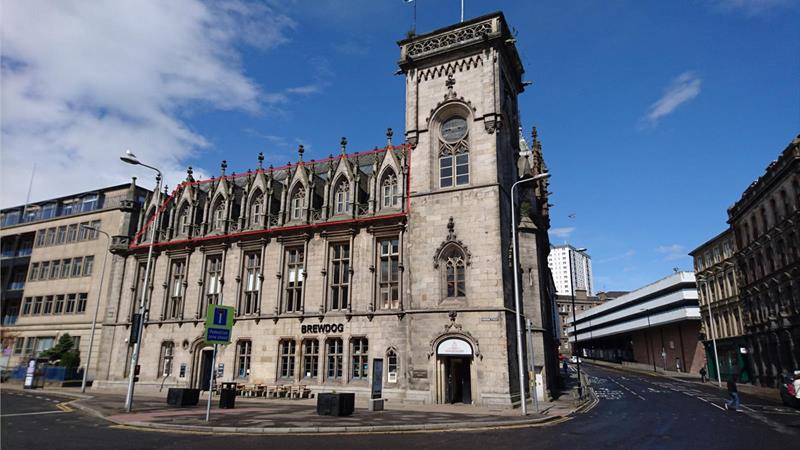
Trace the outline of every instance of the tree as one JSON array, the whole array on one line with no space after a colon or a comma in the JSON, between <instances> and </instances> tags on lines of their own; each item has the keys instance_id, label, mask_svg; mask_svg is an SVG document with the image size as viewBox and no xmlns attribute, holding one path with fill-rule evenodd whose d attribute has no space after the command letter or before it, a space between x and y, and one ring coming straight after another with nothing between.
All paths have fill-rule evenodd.
<instances>
[{"instance_id":1,"label":"tree","mask_svg":"<svg viewBox=\"0 0 800 450\"><path fill-rule=\"evenodd\" d=\"M80 359L79 350L74 348L74 343L69 334L63 334L60 338L57 344L53 347L43 352L40 357L49 359L50 362L55 362L58 366L70 368L78 367L80 363Z\"/></svg>"}]
</instances>

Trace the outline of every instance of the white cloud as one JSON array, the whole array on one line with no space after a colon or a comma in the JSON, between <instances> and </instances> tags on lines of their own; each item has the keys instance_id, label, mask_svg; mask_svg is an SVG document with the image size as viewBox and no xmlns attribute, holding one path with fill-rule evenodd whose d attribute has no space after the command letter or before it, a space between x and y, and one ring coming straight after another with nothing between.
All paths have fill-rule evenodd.
<instances>
[{"instance_id":1,"label":"white cloud","mask_svg":"<svg viewBox=\"0 0 800 450\"><path fill-rule=\"evenodd\" d=\"M118 157L127 147L150 164L162 168L170 185L184 178L182 162L210 143L182 120L180 113L196 105L217 109L257 112L283 100L261 96L261 89L242 72L237 46L242 43L265 50L285 42L295 22L265 5L232 0L204 3L198 0L173 0L166 2L65 0L56 2L30 0L4 2L0 30L2 46L2 123L0 127L2 142L2 205L7 206L24 202L31 166L37 164L32 201L127 181L129 175L147 173L119 163ZM152 186L152 179L140 179L141 185Z\"/></svg>"},{"instance_id":2,"label":"white cloud","mask_svg":"<svg viewBox=\"0 0 800 450\"><path fill-rule=\"evenodd\" d=\"M562 227L560 228L553 228L550 230L550 234L558 238L566 238L570 236L575 230L575 227Z\"/></svg>"},{"instance_id":3,"label":"white cloud","mask_svg":"<svg viewBox=\"0 0 800 450\"><path fill-rule=\"evenodd\" d=\"M795 6L798 4L792 2L795 0L711 0L712 8L725 12L741 12L749 16L753 16L777 9Z\"/></svg>"},{"instance_id":4,"label":"white cloud","mask_svg":"<svg viewBox=\"0 0 800 450\"><path fill-rule=\"evenodd\" d=\"M673 261L684 258L688 258L688 255L685 246L678 244L673 244L669 245L663 245L656 248L655 251L664 255L664 261Z\"/></svg>"},{"instance_id":5,"label":"white cloud","mask_svg":"<svg viewBox=\"0 0 800 450\"><path fill-rule=\"evenodd\" d=\"M642 119L645 124L651 126L656 126L661 119L675 111L681 105L691 100L699 95L701 91L701 79L697 77L694 73L689 71L681 74L672 80L666 89L662 97L652 104L646 114Z\"/></svg>"},{"instance_id":6,"label":"white cloud","mask_svg":"<svg viewBox=\"0 0 800 450\"><path fill-rule=\"evenodd\" d=\"M629 250L621 254L614 255L607 258L599 259L595 262L600 263L604 263L616 261L630 258L636 255L636 251L633 249L629 249Z\"/></svg>"}]
</instances>

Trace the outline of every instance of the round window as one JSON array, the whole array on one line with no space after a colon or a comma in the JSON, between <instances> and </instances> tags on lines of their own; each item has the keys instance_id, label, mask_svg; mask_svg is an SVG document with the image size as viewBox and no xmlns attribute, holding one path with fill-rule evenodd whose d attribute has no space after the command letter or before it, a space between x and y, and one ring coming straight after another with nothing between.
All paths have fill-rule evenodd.
<instances>
[{"instance_id":1,"label":"round window","mask_svg":"<svg viewBox=\"0 0 800 450\"><path fill-rule=\"evenodd\" d=\"M445 121L442 125L441 130L442 138L447 142L455 142L464 138L467 132L467 124L465 118L458 116L453 116Z\"/></svg>"}]
</instances>

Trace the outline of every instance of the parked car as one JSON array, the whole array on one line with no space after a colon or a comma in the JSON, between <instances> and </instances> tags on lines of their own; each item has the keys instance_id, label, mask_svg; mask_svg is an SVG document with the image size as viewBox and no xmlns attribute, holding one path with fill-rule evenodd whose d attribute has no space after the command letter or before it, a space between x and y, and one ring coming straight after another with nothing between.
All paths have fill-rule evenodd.
<instances>
[{"instance_id":1,"label":"parked car","mask_svg":"<svg viewBox=\"0 0 800 450\"><path fill-rule=\"evenodd\" d=\"M584 362L578 356L574 355L570 357L570 363L575 364L579 362Z\"/></svg>"},{"instance_id":2,"label":"parked car","mask_svg":"<svg viewBox=\"0 0 800 450\"><path fill-rule=\"evenodd\" d=\"M784 405L800 409L800 399L797 399L795 395L792 395L794 388L791 380L781 382L779 389L781 399Z\"/></svg>"}]
</instances>

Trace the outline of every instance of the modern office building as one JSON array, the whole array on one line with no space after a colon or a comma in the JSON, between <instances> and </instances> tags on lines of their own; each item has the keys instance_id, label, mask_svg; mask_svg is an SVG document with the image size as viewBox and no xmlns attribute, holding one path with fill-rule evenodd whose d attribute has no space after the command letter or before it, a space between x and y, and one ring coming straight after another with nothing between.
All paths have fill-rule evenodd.
<instances>
[{"instance_id":1,"label":"modern office building","mask_svg":"<svg viewBox=\"0 0 800 450\"><path fill-rule=\"evenodd\" d=\"M577 344L580 354L587 357L660 371L677 371L697 373L705 363L703 347L698 339L700 328L700 315L694 272L677 272L664 278L595 307L577 315L575 325L577 332ZM568 321L570 339L574 341L573 322L571 317Z\"/></svg>"},{"instance_id":2,"label":"modern office building","mask_svg":"<svg viewBox=\"0 0 800 450\"><path fill-rule=\"evenodd\" d=\"M584 251L580 251L571 245L566 245L553 246L548 257L548 264L552 272L558 295L569 296L573 294L573 289L585 291L588 296L594 296L593 278L591 257Z\"/></svg>"},{"instance_id":3,"label":"modern office building","mask_svg":"<svg viewBox=\"0 0 800 450\"><path fill-rule=\"evenodd\" d=\"M154 199L148 199L137 237L121 255L126 261L112 276L113 299L105 313L107 333L101 360L105 388L124 388L131 358L130 328L143 289L149 297L137 389L177 386L209 388L213 349L202 340L207 304L235 306L236 317L231 344L220 347L215 366L223 381L233 380L246 385L303 385L316 392L342 390L367 396L375 382L383 386L383 396L400 401L510 406L520 402L519 375L534 373L546 390L557 373L555 307L546 260L549 249L546 178L523 184L517 194L522 310L531 327L532 352L523 346L525 368L518 365L511 243L512 229L509 191L515 180L540 174L545 167L537 139L521 156L517 95L523 92L523 66L502 13L494 13L401 41L399 66L406 82L406 143L394 145L390 129L384 146L365 153L348 153L344 139L337 156L307 162L300 147L297 162L280 168L258 166L240 175L228 175L224 163L217 178L197 182L190 170L185 181L171 194L158 214ZM151 284L143 283L149 245L148 234L156 231Z\"/></svg>"},{"instance_id":4,"label":"modern office building","mask_svg":"<svg viewBox=\"0 0 800 450\"><path fill-rule=\"evenodd\" d=\"M735 204L728 209L728 222L733 232L736 249L734 255L737 274L735 278L742 311L741 317L749 344L748 350L752 355L754 381L760 385L774 387L780 379L780 375L800 369L800 283L800 199L800 136L797 136L766 169L765 173L750 185Z\"/></svg>"},{"instance_id":5,"label":"modern office building","mask_svg":"<svg viewBox=\"0 0 800 450\"><path fill-rule=\"evenodd\" d=\"M4 368L15 368L53 346L61 335L70 334L80 350L82 363L86 361L93 314L99 300L101 313L107 298L108 281L104 286L104 292L99 292L101 278L110 279L113 265L109 254L104 273L101 268L110 246L126 248L137 223L138 212L148 191L135 185L134 182L3 209L0 213L0 235L2 274L2 323ZM95 367L98 345L95 345L91 370ZM98 329L95 343L99 342L101 330ZM107 233L112 239L111 243L100 231Z\"/></svg>"}]
</instances>

